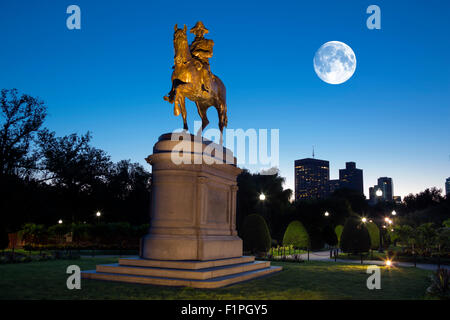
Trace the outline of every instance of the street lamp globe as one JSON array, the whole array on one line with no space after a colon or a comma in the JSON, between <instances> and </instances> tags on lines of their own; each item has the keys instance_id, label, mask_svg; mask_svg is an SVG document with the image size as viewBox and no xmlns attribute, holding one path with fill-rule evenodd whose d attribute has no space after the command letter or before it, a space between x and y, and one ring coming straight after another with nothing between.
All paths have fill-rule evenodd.
<instances>
[{"instance_id":1,"label":"street lamp globe","mask_svg":"<svg viewBox=\"0 0 450 320\"><path fill-rule=\"evenodd\" d=\"M100 217L101 216L101 212L99 210L96 214L97 217Z\"/></svg>"},{"instance_id":2,"label":"street lamp globe","mask_svg":"<svg viewBox=\"0 0 450 320\"><path fill-rule=\"evenodd\" d=\"M363 223L366 223L367 221L368 220L364 217L361 219Z\"/></svg>"},{"instance_id":3,"label":"street lamp globe","mask_svg":"<svg viewBox=\"0 0 450 320\"><path fill-rule=\"evenodd\" d=\"M266 197L262 192L259 196L259 198L262 202L263 201L267 198Z\"/></svg>"},{"instance_id":4,"label":"street lamp globe","mask_svg":"<svg viewBox=\"0 0 450 320\"><path fill-rule=\"evenodd\" d=\"M394 216L397 214L395 210L393 210L391 214Z\"/></svg>"},{"instance_id":5,"label":"street lamp globe","mask_svg":"<svg viewBox=\"0 0 450 320\"><path fill-rule=\"evenodd\" d=\"M58 222L58 224L62 224L64 222L60 219Z\"/></svg>"},{"instance_id":6,"label":"street lamp globe","mask_svg":"<svg viewBox=\"0 0 450 320\"><path fill-rule=\"evenodd\" d=\"M323 214L327 217L329 216L329 212L327 211Z\"/></svg>"},{"instance_id":7,"label":"street lamp globe","mask_svg":"<svg viewBox=\"0 0 450 320\"><path fill-rule=\"evenodd\" d=\"M383 193L381 189L377 189L376 194L376 196L380 197L384 194Z\"/></svg>"}]
</instances>

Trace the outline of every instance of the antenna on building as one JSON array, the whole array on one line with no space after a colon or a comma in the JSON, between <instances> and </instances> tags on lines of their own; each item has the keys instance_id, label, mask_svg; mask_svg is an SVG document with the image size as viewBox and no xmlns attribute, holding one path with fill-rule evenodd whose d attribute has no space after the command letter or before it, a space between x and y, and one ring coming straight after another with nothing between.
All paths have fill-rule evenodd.
<instances>
[{"instance_id":1,"label":"antenna on building","mask_svg":"<svg viewBox=\"0 0 450 320\"><path fill-rule=\"evenodd\" d=\"M312 157L315 158L314 147L313 145L312 148Z\"/></svg>"}]
</instances>

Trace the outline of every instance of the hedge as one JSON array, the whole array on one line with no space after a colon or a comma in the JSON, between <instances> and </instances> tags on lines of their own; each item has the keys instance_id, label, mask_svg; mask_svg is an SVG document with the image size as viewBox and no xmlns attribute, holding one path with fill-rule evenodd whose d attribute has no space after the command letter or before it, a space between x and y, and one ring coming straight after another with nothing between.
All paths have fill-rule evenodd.
<instances>
[{"instance_id":1,"label":"hedge","mask_svg":"<svg viewBox=\"0 0 450 320\"><path fill-rule=\"evenodd\" d=\"M354 216L350 216L346 221L342 232L340 244L341 249L346 253L351 253L355 254L369 251L371 246L371 242L369 232L367 229L366 225L362 222L360 217Z\"/></svg>"},{"instance_id":2,"label":"hedge","mask_svg":"<svg viewBox=\"0 0 450 320\"><path fill-rule=\"evenodd\" d=\"M263 217L257 214L249 214L244 220L242 230L242 234L244 249L253 252L266 252L270 249L271 245L271 238L269 230L267 225Z\"/></svg>"},{"instance_id":3,"label":"hedge","mask_svg":"<svg viewBox=\"0 0 450 320\"><path fill-rule=\"evenodd\" d=\"M300 221L292 221L288 226L285 232L283 239L283 244L284 246L288 245L292 245L297 248L308 248L310 245L310 238L308 233L306 229Z\"/></svg>"}]
</instances>

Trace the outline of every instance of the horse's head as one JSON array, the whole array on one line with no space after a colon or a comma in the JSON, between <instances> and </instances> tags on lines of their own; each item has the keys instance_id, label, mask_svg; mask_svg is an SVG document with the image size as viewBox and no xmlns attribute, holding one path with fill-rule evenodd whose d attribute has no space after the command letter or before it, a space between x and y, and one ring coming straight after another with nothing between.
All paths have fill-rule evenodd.
<instances>
[{"instance_id":1,"label":"horse's head","mask_svg":"<svg viewBox=\"0 0 450 320\"><path fill-rule=\"evenodd\" d=\"M190 58L191 56L189 49L188 41L187 36L187 28L185 24L183 29L179 29L177 25L177 23L174 27L174 40L175 58L176 62L183 61L183 62Z\"/></svg>"},{"instance_id":2,"label":"horse's head","mask_svg":"<svg viewBox=\"0 0 450 320\"><path fill-rule=\"evenodd\" d=\"M183 29L179 29L177 25L178 24L175 24L174 29L174 43L183 42L188 42L187 39L187 28L185 24Z\"/></svg>"}]
</instances>

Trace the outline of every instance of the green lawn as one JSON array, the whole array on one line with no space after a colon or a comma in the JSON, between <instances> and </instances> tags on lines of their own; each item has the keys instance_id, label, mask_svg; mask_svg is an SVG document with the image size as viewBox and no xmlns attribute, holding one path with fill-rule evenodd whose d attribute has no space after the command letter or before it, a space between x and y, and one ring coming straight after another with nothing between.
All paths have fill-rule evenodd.
<instances>
[{"instance_id":1,"label":"green lawn","mask_svg":"<svg viewBox=\"0 0 450 320\"><path fill-rule=\"evenodd\" d=\"M276 262L272 265L282 265L284 270L280 273L265 278L254 280L224 288L211 290L205 289L179 288L87 280L83 279L81 290L67 290L66 285L67 274L65 273L67 266L72 264L79 265L82 270L94 269L96 264L112 263L118 260L114 258L102 258L98 257L75 260L62 260L0 265L0 299L284 299L425 299L425 291L429 283L430 272L413 268L382 269L381 282L382 290L368 290L366 286L366 267L358 265L348 265L340 263L317 262L291 263Z\"/></svg>"}]
</instances>

